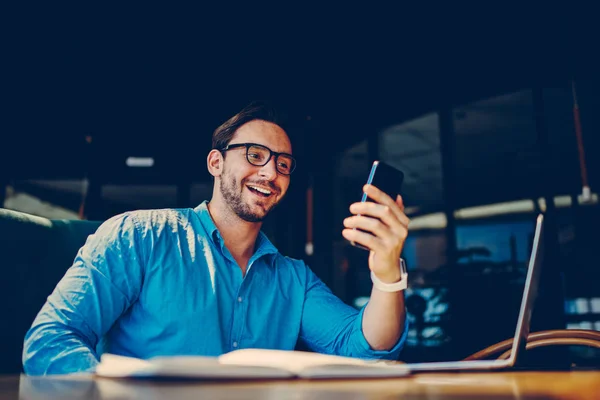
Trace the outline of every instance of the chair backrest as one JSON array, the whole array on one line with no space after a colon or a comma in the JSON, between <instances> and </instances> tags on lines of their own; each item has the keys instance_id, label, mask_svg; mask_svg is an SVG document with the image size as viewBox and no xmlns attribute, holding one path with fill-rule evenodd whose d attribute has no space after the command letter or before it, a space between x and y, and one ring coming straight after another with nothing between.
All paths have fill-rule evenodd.
<instances>
[{"instance_id":1,"label":"chair backrest","mask_svg":"<svg viewBox=\"0 0 600 400\"><path fill-rule=\"evenodd\" d=\"M0 328L0 374L17 373L22 371L21 356L24 336L48 296L73 262L78 250L85 242L88 236L97 230L101 222L95 221L65 220L51 220L12 210L0 209L0 304L2 308Z\"/></svg>"}]
</instances>

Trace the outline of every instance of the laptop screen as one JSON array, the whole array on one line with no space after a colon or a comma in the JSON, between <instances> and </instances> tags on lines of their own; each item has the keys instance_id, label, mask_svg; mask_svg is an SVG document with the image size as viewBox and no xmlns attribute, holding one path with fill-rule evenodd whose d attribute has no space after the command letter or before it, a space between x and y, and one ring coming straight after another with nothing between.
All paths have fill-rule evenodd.
<instances>
[{"instance_id":1,"label":"laptop screen","mask_svg":"<svg viewBox=\"0 0 600 400\"><path fill-rule=\"evenodd\" d=\"M537 296L540 276L541 267L543 259L543 225L544 217L541 213L537 218L534 238L527 273L520 310L515 331L515 335L509 360L510 364L514 365L518 362L518 358L525 350L529 333L532 312L535 300Z\"/></svg>"}]
</instances>

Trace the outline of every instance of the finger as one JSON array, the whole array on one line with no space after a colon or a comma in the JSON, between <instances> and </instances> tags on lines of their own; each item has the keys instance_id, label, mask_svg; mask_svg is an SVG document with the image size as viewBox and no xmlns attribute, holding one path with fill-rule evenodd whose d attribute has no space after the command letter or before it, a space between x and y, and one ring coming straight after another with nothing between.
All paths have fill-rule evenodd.
<instances>
[{"instance_id":1,"label":"finger","mask_svg":"<svg viewBox=\"0 0 600 400\"><path fill-rule=\"evenodd\" d=\"M396 230L400 228L401 226L408 227L409 219L403 212L399 210L398 206L394 203L393 207L371 202L359 202L351 204L350 208L350 212L354 214L365 215L379 219L391 228Z\"/></svg>"},{"instance_id":2,"label":"finger","mask_svg":"<svg viewBox=\"0 0 600 400\"><path fill-rule=\"evenodd\" d=\"M394 203L394 199L393 199L386 193L375 186L366 183L363 187L363 192L367 194L371 199L378 203L383 204L390 206Z\"/></svg>"},{"instance_id":3,"label":"finger","mask_svg":"<svg viewBox=\"0 0 600 400\"><path fill-rule=\"evenodd\" d=\"M404 228L407 228L408 218L399 211L400 217L396 213L391 207L371 202L367 202L365 203L355 203L351 206L350 211L358 215L363 215L378 219L391 229L396 232Z\"/></svg>"},{"instance_id":4,"label":"finger","mask_svg":"<svg viewBox=\"0 0 600 400\"><path fill-rule=\"evenodd\" d=\"M378 251L382 251L382 243L380 239L375 236L368 233L357 230L351 229L343 229L342 234L347 240L358 243L371 250L376 252Z\"/></svg>"},{"instance_id":5,"label":"finger","mask_svg":"<svg viewBox=\"0 0 600 400\"><path fill-rule=\"evenodd\" d=\"M395 201L398 206L402 212L403 213L405 213L405 207L403 201L403 199L401 195L397 195L397 196Z\"/></svg>"},{"instance_id":6,"label":"finger","mask_svg":"<svg viewBox=\"0 0 600 400\"><path fill-rule=\"evenodd\" d=\"M364 185L363 189L367 195L377 203L386 205L390 207L395 211L398 218L402 220L402 215L404 215L404 204L402 200L399 204L398 202L398 198L403 199L399 194L396 199L392 199L388 194L382 191L376 187L372 185Z\"/></svg>"},{"instance_id":7,"label":"finger","mask_svg":"<svg viewBox=\"0 0 600 400\"><path fill-rule=\"evenodd\" d=\"M406 215L405 211L405 207L402 196L397 194L396 203L399 207L401 211L401 221L407 229L410 223L410 218Z\"/></svg>"},{"instance_id":8,"label":"finger","mask_svg":"<svg viewBox=\"0 0 600 400\"><path fill-rule=\"evenodd\" d=\"M392 235L392 232L388 226L387 226L378 219L364 216L352 216L344 219L344 226L351 229L356 228L369 232L378 237L382 238L386 238Z\"/></svg>"},{"instance_id":9,"label":"finger","mask_svg":"<svg viewBox=\"0 0 600 400\"><path fill-rule=\"evenodd\" d=\"M344 220L344 226L348 229L359 229L378 238L382 247L394 248L400 243L404 243L408 235L408 228L398 224L398 229L391 229L380 221L379 219L362 216L355 216L353 217L349 217Z\"/></svg>"}]
</instances>

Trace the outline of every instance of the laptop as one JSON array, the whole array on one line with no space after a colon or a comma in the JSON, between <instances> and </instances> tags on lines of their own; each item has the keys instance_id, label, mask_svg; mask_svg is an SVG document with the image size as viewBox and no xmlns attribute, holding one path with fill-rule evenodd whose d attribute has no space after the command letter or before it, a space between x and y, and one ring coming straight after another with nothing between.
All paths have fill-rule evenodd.
<instances>
[{"instance_id":1,"label":"laptop","mask_svg":"<svg viewBox=\"0 0 600 400\"><path fill-rule=\"evenodd\" d=\"M529 333L532 310L537 294L538 289L543 256L543 215L539 214L537 218L535 232L521 304L511 351L509 358L504 360L479 360L417 363L409 363L405 364L411 372L432 372L455 371L484 371L509 369L517 365L525 350Z\"/></svg>"}]
</instances>

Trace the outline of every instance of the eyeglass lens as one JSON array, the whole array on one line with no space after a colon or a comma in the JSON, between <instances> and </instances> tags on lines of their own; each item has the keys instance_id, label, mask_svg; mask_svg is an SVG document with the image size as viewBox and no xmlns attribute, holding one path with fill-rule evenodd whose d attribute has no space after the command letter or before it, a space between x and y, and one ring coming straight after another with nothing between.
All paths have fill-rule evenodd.
<instances>
[{"instance_id":1,"label":"eyeglass lens","mask_svg":"<svg viewBox=\"0 0 600 400\"><path fill-rule=\"evenodd\" d=\"M267 148L262 146L258 146L254 145L247 148L247 158L250 163L257 166L261 166L265 165L269 162L271 155L271 151ZM290 174L292 170L293 166L293 159L288 156L280 154L276 160L276 167L279 172L283 174Z\"/></svg>"}]
</instances>

